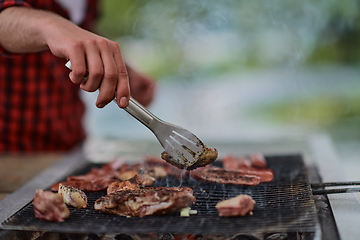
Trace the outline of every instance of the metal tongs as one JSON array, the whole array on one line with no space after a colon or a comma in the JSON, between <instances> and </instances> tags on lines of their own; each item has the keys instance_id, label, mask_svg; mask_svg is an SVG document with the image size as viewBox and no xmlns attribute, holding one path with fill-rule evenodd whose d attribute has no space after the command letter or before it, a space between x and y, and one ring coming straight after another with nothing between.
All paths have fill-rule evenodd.
<instances>
[{"instance_id":1,"label":"metal tongs","mask_svg":"<svg viewBox=\"0 0 360 240\"><path fill-rule=\"evenodd\" d=\"M360 181L348 181L346 182L331 182L319 183L315 183L311 184L312 192L315 195L328 194L347 193L353 193L360 192L360 187L353 187L360 185ZM349 186L351 187L341 188L325 189L325 187L340 187L343 186Z\"/></svg>"},{"instance_id":2,"label":"metal tongs","mask_svg":"<svg viewBox=\"0 0 360 240\"><path fill-rule=\"evenodd\" d=\"M131 97L130 98L129 104L124 110L127 112L152 131L157 138L160 143L167 153L171 156L175 166L182 168L187 168L194 165L198 161L205 151L205 146L199 138L189 131L183 128L166 122L160 119L153 114L138 102ZM72 70L71 62L69 60L65 66L71 70Z\"/></svg>"}]
</instances>

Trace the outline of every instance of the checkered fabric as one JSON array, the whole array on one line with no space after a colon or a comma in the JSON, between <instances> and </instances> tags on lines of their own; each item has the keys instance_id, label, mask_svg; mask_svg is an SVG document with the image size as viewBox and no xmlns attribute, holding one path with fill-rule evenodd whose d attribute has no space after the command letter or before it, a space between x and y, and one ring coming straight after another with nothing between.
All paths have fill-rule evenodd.
<instances>
[{"instance_id":1,"label":"checkered fabric","mask_svg":"<svg viewBox=\"0 0 360 240\"><path fill-rule=\"evenodd\" d=\"M49 50L37 53L21 54L12 54L5 51L0 44L0 152L9 152L13 153L20 152L61 151L68 150L83 141L85 137L85 132L82 124L85 108L79 96L79 86L72 83L68 78L69 71L64 65L67 60L54 57ZM0 0L0 11L10 6L22 6L51 11L68 18L68 14L55 0L31 0L27 1L9 0ZM81 27L90 30L97 15L97 0L88 0L88 10Z\"/></svg>"}]
</instances>

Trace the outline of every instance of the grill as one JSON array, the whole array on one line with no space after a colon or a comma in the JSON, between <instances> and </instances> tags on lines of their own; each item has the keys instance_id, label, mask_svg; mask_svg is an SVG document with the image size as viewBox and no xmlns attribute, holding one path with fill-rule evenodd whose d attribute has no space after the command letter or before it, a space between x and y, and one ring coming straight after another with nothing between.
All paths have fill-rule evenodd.
<instances>
[{"instance_id":1,"label":"grill","mask_svg":"<svg viewBox=\"0 0 360 240\"><path fill-rule=\"evenodd\" d=\"M4 229L38 231L47 231L73 233L103 233L146 234L150 233L161 234L171 233L198 234L249 234L259 233L263 234L281 232L299 232L313 237L320 229L313 197L308 179L307 169L300 155L289 155L287 156L267 156L268 167L274 170L275 177L273 181L255 186L243 186L200 183L190 178L177 179L170 177L156 180L155 186L184 186L191 187L197 200L191 208L197 210L198 214L187 217L180 217L178 213L170 215L127 218L125 217L100 213L93 209L94 201L105 194L104 192L87 193L89 204L88 209L80 209L70 208L71 216L62 223L47 222L34 218L32 202L29 203L1 224ZM218 201L233 197L240 194L247 194L252 196L256 203L253 216L237 217L219 217L215 206ZM89 168L99 165L89 164L85 168L69 175L83 174L91 169Z\"/></svg>"}]
</instances>

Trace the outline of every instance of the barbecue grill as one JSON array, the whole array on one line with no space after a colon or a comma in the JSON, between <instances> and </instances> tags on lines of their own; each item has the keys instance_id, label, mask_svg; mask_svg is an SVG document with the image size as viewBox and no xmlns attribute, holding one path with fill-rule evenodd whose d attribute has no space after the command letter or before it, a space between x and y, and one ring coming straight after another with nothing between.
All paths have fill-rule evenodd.
<instances>
[{"instance_id":1,"label":"barbecue grill","mask_svg":"<svg viewBox=\"0 0 360 240\"><path fill-rule=\"evenodd\" d=\"M205 239L325 239L329 236L333 239L341 239L333 216L333 212L327 196L323 195L313 196L309 179L312 183L320 181L317 166L309 166L307 157L310 153L305 151L300 154L270 154L266 154L269 168L274 170L274 181L267 183L262 183L257 186L242 186L200 183L190 178L177 179L173 177L157 180L154 186L186 186L191 187L197 200L192 207L198 214L187 217L182 217L178 214L159 216L149 216L141 218L129 218L101 213L91 208L96 200L105 193L101 192L87 194L90 208L86 209L79 209L71 208L71 217L62 223L50 223L35 218L31 201L34 194L35 181L39 184L38 179L16 192L0 203L1 211L5 210L5 216L1 215L1 227L6 230L0 232L0 236L11 236L15 234L51 232L82 234L89 236L100 235L110 235L119 237L143 236L139 239L145 239L150 233L156 235L160 239L174 239L174 235L185 234L192 234L200 239L204 236L213 236ZM87 173L92 167L98 167L102 164L89 162L80 149L75 151L50 169L41 174L38 178L52 178L54 182L62 181L67 176ZM253 216L229 218L219 217L214 206L218 201L232 197L240 194L250 194L256 202ZM17 195L27 197L15 207L9 207L11 198L17 198ZM42 180L40 186L35 187L46 189L45 184ZM53 178L55 170L57 179Z\"/></svg>"}]
</instances>

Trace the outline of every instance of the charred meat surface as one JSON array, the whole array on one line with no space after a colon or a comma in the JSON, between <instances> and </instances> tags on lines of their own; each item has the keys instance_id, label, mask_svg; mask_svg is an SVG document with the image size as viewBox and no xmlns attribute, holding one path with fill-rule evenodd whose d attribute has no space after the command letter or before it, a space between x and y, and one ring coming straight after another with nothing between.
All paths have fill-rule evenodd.
<instances>
[{"instance_id":1,"label":"charred meat surface","mask_svg":"<svg viewBox=\"0 0 360 240\"><path fill-rule=\"evenodd\" d=\"M261 180L261 182L269 182L273 180L274 179L274 175L273 170L269 169L250 168L249 168L241 168L237 170L234 171L241 173L239 174L247 174L252 175L259 176Z\"/></svg>"},{"instance_id":2,"label":"charred meat surface","mask_svg":"<svg viewBox=\"0 0 360 240\"><path fill-rule=\"evenodd\" d=\"M118 182L114 182L109 185L107 189L107 194L115 193L121 191L132 190L136 190L140 189L140 188L139 184L133 181L126 180L128 181Z\"/></svg>"},{"instance_id":3,"label":"charred meat surface","mask_svg":"<svg viewBox=\"0 0 360 240\"><path fill-rule=\"evenodd\" d=\"M184 208L192 205L196 200L193 194L193 190L187 187L172 187L168 188L164 187L159 187L155 188L149 187L137 190L122 191L106 195L95 201L95 209L105 213L120 215L128 217L142 217L152 215L160 215L179 211Z\"/></svg>"},{"instance_id":4,"label":"charred meat surface","mask_svg":"<svg viewBox=\"0 0 360 240\"><path fill-rule=\"evenodd\" d=\"M132 190L137 190L141 188L139 187L147 187L153 185L156 179L146 174L139 174L128 180L121 182L116 182L110 183L110 184L107 189L107 194L113 193L121 191Z\"/></svg>"},{"instance_id":5,"label":"charred meat surface","mask_svg":"<svg viewBox=\"0 0 360 240\"><path fill-rule=\"evenodd\" d=\"M131 181L135 181L139 186L143 187L152 186L155 182L156 179L147 174L141 174L137 175L131 179L129 180Z\"/></svg>"},{"instance_id":6,"label":"charred meat surface","mask_svg":"<svg viewBox=\"0 0 360 240\"><path fill-rule=\"evenodd\" d=\"M256 185L260 184L261 180L262 179L258 176L252 174L242 173L241 173L237 171L226 171L226 170L222 168L214 167L208 166L210 167L205 167L201 169L197 169L190 172L190 176L197 180L205 182L213 182L221 184L226 184L247 185Z\"/></svg>"},{"instance_id":7,"label":"charred meat surface","mask_svg":"<svg viewBox=\"0 0 360 240\"><path fill-rule=\"evenodd\" d=\"M62 196L65 203L65 204L78 208L86 208L88 203L87 202L87 198L86 194L82 191L76 188L59 184L59 188L58 193Z\"/></svg>"},{"instance_id":8,"label":"charred meat surface","mask_svg":"<svg viewBox=\"0 0 360 240\"><path fill-rule=\"evenodd\" d=\"M206 146L204 146L204 150L203 152L198 159L193 165L188 167L187 170L191 170L197 168L206 166L214 162L218 157L218 151L214 148L210 148Z\"/></svg>"},{"instance_id":9,"label":"charred meat surface","mask_svg":"<svg viewBox=\"0 0 360 240\"><path fill-rule=\"evenodd\" d=\"M60 194L49 191L37 190L33 200L34 212L36 218L48 221L61 222L63 222L66 218L70 216L70 212L63 200L63 198Z\"/></svg>"},{"instance_id":10,"label":"charred meat surface","mask_svg":"<svg viewBox=\"0 0 360 240\"><path fill-rule=\"evenodd\" d=\"M215 149L204 146L204 150L197 160L193 165L188 166L187 165L185 169L187 170L191 170L196 168L203 167L212 163L217 159L218 155L218 151ZM181 168L185 168L175 160L174 160L172 156L165 151L161 153L161 158L171 164L177 167L183 169Z\"/></svg>"},{"instance_id":11,"label":"charred meat surface","mask_svg":"<svg viewBox=\"0 0 360 240\"><path fill-rule=\"evenodd\" d=\"M144 187L153 185L156 179L146 174L138 174L140 175L135 175L134 177L128 180L120 182L114 182L109 185L107 189L107 194L108 194L120 191L129 190L137 190L141 188L139 187Z\"/></svg>"},{"instance_id":12,"label":"charred meat surface","mask_svg":"<svg viewBox=\"0 0 360 240\"><path fill-rule=\"evenodd\" d=\"M219 215L220 216L228 217L237 216L244 216L248 214L252 215L253 213L252 212L254 208L256 202L253 200L251 196L243 194L242 194L232 198L220 202L215 206L218 211Z\"/></svg>"}]
</instances>

